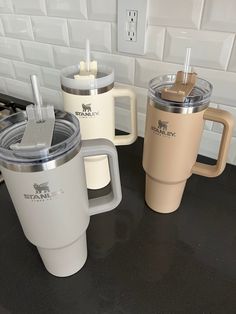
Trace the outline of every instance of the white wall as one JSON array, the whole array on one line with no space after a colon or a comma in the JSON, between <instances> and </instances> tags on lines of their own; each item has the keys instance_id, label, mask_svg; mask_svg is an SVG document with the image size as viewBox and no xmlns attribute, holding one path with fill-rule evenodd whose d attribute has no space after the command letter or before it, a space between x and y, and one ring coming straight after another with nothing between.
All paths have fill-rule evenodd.
<instances>
[{"instance_id":1,"label":"white wall","mask_svg":"<svg viewBox=\"0 0 236 314\"><path fill-rule=\"evenodd\" d=\"M222 108L230 111L236 119L236 44L235 40L236 26L236 0L150 0L149 11L147 41L147 52L145 56L137 56L118 53L116 45L116 0L0 0L0 92L26 99L32 99L31 91L29 83L29 74L33 72L37 74L40 79L44 100L62 108L62 100L60 90L59 73L61 68L76 63L83 58L85 38L90 38L94 58L115 68L115 80L120 84L134 88L138 97L138 106L139 134L143 135L145 120L147 86L149 79L161 74L175 72L181 68L185 48L189 46L193 47L192 58L192 63L200 76L207 79L213 83L214 87L212 98L212 106ZM220 138L221 127L217 124L207 121L200 152L208 156L216 157ZM124 130L128 130L128 112L124 109L127 105L125 100L121 100L117 107L117 126ZM236 164L236 131L235 129L228 162Z\"/></svg>"}]
</instances>

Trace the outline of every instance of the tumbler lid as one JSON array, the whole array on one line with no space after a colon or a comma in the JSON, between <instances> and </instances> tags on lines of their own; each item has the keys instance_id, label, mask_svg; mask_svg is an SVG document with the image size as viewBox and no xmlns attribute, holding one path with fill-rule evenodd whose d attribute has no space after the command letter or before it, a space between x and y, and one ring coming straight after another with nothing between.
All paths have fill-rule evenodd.
<instances>
[{"instance_id":1,"label":"tumbler lid","mask_svg":"<svg viewBox=\"0 0 236 314\"><path fill-rule=\"evenodd\" d=\"M112 88L114 84L114 73L113 69L107 66L102 65L98 65L96 60L91 61L90 48L90 43L88 39L86 41L85 60L76 65L72 66L66 68L61 71L61 82L62 90L68 93L78 95L94 95L106 92Z\"/></svg>"},{"instance_id":2,"label":"tumbler lid","mask_svg":"<svg viewBox=\"0 0 236 314\"><path fill-rule=\"evenodd\" d=\"M186 53L183 71L179 71L175 74L165 75L157 77L151 80L149 84L149 96L151 100L150 104L159 109L170 112L186 114L187 113L192 113L201 111L208 107L211 93L212 91L212 85L207 81L203 79L197 77L197 73L193 72L190 63L191 49L190 47L186 49Z\"/></svg>"},{"instance_id":3,"label":"tumbler lid","mask_svg":"<svg viewBox=\"0 0 236 314\"><path fill-rule=\"evenodd\" d=\"M42 97L40 91L39 83L36 75L30 75L32 89L34 97L35 105L28 105L26 108L27 120L28 120L22 139L20 143L12 144L10 148L18 151L22 150L27 151L27 150L32 151L33 149L38 150L41 148L49 148L51 145L53 132L54 128L55 118L54 111L54 107L50 105L44 106L43 105Z\"/></svg>"},{"instance_id":4,"label":"tumbler lid","mask_svg":"<svg viewBox=\"0 0 236 314\"><path fill-rule=\"evenodd\" d=\"M57 110L55 110L55 122L52 137L52 142L50 147L40 147L37 149L34 148L25 150L15 150L11 148L15 146L14 145L21 142L25 131L28 120L26 112L24 111L17 113L0 120L0 165L13 170L17 171L32 172L53 169L64 163L74 157L79 150L81 143L81 138L79 120L73 115L69 113Z\"/></svg>"},{"instance_id":5,"label":"tumbler lid","mask_svg":"<svg viewBox=\"0 0 236 314\"><path fill-rule=\"evenodd\" d=\"M83 80L75 79L75 76L80 73L80 65L79 64L71 66L64 68L61 72L61 84L62 90L66 92L71 94L82 95L91 95L98 94L106 92L112 88L114 84L114 73L113 69L107 66L103 65L98 65L97 69L97 73L95 77L88 78Z\"/></svg>"},{"instance_id":6,"label":"tumbler lid","mask_svg":"<svg viewBox=\"0 0 236 314\"><path fill-rule=\"evenodd\" d=\"M183 102L168 100L163 98L163 90L170 90L174 85L176 81L176 74L166 74L168 75L159 76L153 79L149 83L149 90L148 94L151 101L151 105L161 110L170 112L179 113L192 113L201 111L208 107L212 90L212 84L206 80L198 77L197 76L195 84L190 93L185 97Z\"/></svg>"}]
</instances>

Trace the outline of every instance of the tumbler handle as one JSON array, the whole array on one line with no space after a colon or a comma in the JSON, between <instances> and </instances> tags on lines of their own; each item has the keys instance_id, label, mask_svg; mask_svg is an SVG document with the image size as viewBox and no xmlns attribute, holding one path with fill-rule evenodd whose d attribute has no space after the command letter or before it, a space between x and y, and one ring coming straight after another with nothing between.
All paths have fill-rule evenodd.
<instances>
[{"instance_id":1,"label":"tumbler handle","mask_svg":"<svg viewBox=\"0 0 236 314\"><path fill-rule=\"evenodd\" d=\"M131 130L130 134L126 135L119 135L114 137L114 144L117 145L128 145L133 143L137 138L137 114L136 97L135 93L132 90L128 89L113 88L112 90L112 94L113 98L124 97L129 97L130 101L131 122Z\"/></svg>"},{"instance_id":2,"label":"tumbler handle","mask_svg":"<svg viewBox=\"0 0 236 314\"><path fill-rule=\"evenodd\" d=\"M101 213L109 211L117 207L121 200L122 199L121 188L119 169L118 158L116 149L112 142L106 139L96 139L92 140L86 140L82 141L81 152L83 158L88 156L107 155L108 157L109 166L111 179L111 183L112 191L107 195L92 199L89 200L89 214L92 215Z\"/></svg>"},{"instance_id":3,"label":"tumbler handle","mask_svg":"<svg viewBox=\"0 0 236 314\"><path fill-rule=\"evenodd\" d=\"M232 115L228 112L224 110L212 108L208 108L205 112L203 118L206 120L222 123L224 128L221 139L217 162L215 165L209 165L197 162L194 165L192 169L192 173L208 177L216 177L222 173L226 165L228 153L234 125L234 121Z\"/></svg>"}]
</instances>

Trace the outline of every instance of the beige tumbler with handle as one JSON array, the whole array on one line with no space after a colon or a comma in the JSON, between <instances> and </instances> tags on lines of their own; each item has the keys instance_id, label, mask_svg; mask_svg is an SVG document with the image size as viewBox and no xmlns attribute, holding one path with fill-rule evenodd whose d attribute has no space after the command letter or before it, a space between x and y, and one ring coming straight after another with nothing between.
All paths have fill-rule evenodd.
<instances>
[{"instance_id":1,"label":"beige tumbler with handle","mask_svg":"<svg viewBox=\"0 0 236 314\"><path fill-rule=\"evenodd\" d=\"M146 182L145 199L148 206L155 211L161 213L169 213L174 211L179 207L187 180L193 173L196 174L209 177L215 177L221 174L225 167L233 129L233 119L230 113L221 109L208 108L213 85L207 81L197 77L195 73L188 73L188 78L187 82L183 83L184 72L179 71L176 75L166 75L155 78L149 82L149 86L143 156L143 166L146 173ZM223 131L216 165L209 165L197 162L196 161L204 125L206 120L214 121L223 124Z\"/></svg>"},{"instance_id":2,"label":"beige tumbler with handle","mask_svg":"<svg viewBox=\"0 0 236 314\"><path fill-rule=\"evenodd\" d=\"M90 74L90 72L81 73L81 64L68 67L62 70L61 75L61 84L64 102L64 109L69 112L74 114L80 121L82 140L101 138L105 138L113 142L114 145L128 145L133 143L137 137L137 120L136 97L133 91L129 89L119 88L114 88L114 72L112 68L100 64L96 69L96 73ZM87 186L90 189L97 189L102 188L110 182L110 177L107 156L95 156L93 157L87 157L85 160ZM127 135L115 135L115 99L119 97L127 97L130 101L130 111L131 115L130 124L131 133Z\"/></svg>"}]
</instances>

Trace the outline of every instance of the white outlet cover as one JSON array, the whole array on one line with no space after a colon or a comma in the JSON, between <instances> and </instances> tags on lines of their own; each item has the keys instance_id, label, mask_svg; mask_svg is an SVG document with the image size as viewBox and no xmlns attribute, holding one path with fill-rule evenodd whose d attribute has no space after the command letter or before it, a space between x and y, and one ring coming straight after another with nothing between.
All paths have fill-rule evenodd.
<instances>
[{"instance_id":1,"label":"white outlet cover","mask_svg":"<svg viewBox=\"0 0 236 314\"><path fill-rule=\"evenodd\" d=\"M144 55L145 54L147 23L148 0L117 0L118 6L117 28L118 50L120 52L124 52L132 54ZM127 11L137 11L137 26L135 40L136 41L128 40L127 31Z\"/></svg>"}]
</instances>

